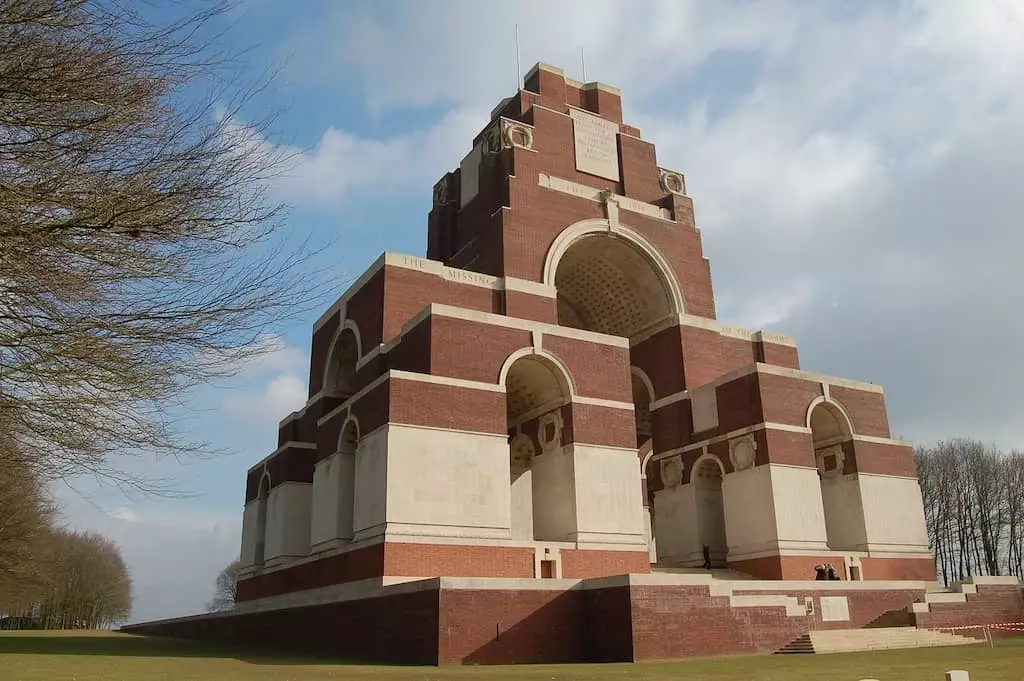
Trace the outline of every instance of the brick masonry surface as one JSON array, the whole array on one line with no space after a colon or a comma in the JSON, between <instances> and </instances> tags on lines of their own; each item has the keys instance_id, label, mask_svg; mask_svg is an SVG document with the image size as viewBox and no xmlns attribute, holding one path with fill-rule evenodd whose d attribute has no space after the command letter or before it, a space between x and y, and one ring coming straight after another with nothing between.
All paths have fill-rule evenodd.
<instances>
[{"instance_id":1,"label":"brick masonry surface","mask_svg":"<svg viewBox=\"0 0 1024 681\"><path fill-rule=\"evenodd\" d=\"M422 543L388 542L343 552L335 555L253 575L239 581L236 596L238 602L361 580L376 576L411 577L435 577L440 575L457 577L535 578L535 550L529 547L474 546ZM563 577L577 579L646 573L650 570L648 552L564 549L560 551Z\"/></svg>"},{"instance_id":2,"label":"brick masonry surface","mask_svg":"<svg viewBox=\"0 0 1024 681\"><path fill-rule=\"evenodd\" d=\"M929 613L915 613L916 626L932 629L1003 623L1017 623L1024 622L1024 589L1019 585L977 585L977 594L966 593L966 603L929 603Z\"/></svg>"},{"instance_id":3,"label":"brick masonry surface","mask_svg":"<svg viewBox=\"0 0 1024 681\"><path fill-rule=\"evenodd\" d=\"M730 568L768 580L805 580L814 578L814 566L823 563L836 563L834 556L766 556L760 558L729 562ZM903 581L905 580L936 581L936 572L934 561L930 558L861 558L862 579L874 581L885 580ZM841 574L840 578L849 579L849 575Z\"/></svg>"},{"instance_id":4,"label":"brick masonry surface","mask_svg":"<svg viewBox=\"0 0 1024 681\"><path fill-rule=\"evenodd\" d=\"M263 645L284 650L312 651L360 659L433 664L467 664L636 661L750 653L771 653L810 630L866 626L889 611L900 611L924 595L921 589L837 590L818 592L781 586L775 593L806 599L823 595L848 597L850 622L822 622L818 603L812 615L787 616L783 606L732 607L728 597L710 597L707 586L624 586L571 590L448 589L438 585L412 592L325 605L220 617L208 616L125 627L130 632ZM979 593L953 615L954 605L936 609L930 622L919 625L937 627L962 623L1016 621L1022 616L1020 587L979 587Z\"/></svg>"}]
</instances>

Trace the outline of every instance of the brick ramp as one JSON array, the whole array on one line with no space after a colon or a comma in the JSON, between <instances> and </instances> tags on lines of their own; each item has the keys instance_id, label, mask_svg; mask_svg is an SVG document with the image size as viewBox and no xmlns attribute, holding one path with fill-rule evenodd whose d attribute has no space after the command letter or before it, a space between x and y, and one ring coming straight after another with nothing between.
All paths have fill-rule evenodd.
<instances>
[{"instance_id":1,"label":"brick ramp","mask_svg":"<svg viewBox=\"0 0 1024 681\"><path fill-rule=\"evenodd\" d=\"M886 628L840 629L809 632L799 637L776 652L776 654L803 654L875 651L882 650L965 645L981 643L980 640L948 633L927 630L914 627L890 627Z\"/></svg>"}]
</instances>

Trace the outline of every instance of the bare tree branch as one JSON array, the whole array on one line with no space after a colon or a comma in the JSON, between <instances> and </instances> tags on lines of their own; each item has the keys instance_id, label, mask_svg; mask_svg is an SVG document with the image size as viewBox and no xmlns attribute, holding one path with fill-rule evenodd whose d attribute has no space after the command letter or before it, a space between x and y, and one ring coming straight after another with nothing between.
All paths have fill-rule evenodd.
<instances>
[{"instance_id":1,"label":"bare tree branch","mask_svg":"<svg viewBox=\"0 0 1024 681\"><path fill-rule=\"evenodd\" d=\"M242 125L242 113L267 87L264 81L239 90L224 72L234 57L218 48L218 34L209 35L226 6L219 4L167 26L152 25L129 0L0 0L0 199L0 411L19 449L47 459L47 472L60 478L86 472L132 484L109 465L111 453L145 452L158 455L191 456L214 451L182 433L177 418L191 388L231 374L267 346L259 341L267 330L308 311L325 288L325 273L309 266L319 250L284 228L285 206L271 199L270 184L292 161L286 152L263 142L272 117Z\"/></svg>"}]
</instances>

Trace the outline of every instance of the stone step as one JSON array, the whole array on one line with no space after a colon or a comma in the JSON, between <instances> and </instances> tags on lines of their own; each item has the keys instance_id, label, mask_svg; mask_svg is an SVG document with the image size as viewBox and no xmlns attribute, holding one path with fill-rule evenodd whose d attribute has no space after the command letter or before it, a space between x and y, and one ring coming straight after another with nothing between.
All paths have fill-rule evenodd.
<instances>
[{"instance_id":1,"label":"stone step","mask_svg":"<svg viewBox=\"0 0 1024 681\"><path fill-rule=\"evenodd\" d=\"M700 568L663 566L651 565L651 572L654 573L678 575L707 580L744 581L753 581L756 579L749 574L726 568L713 568L710 570Z\"/></svg>"},{"instance_id":2,"label":"stone step","mask_svg":"<svg viewBox=\"0 0 1024 681\"><path fill-rule=\"evenodd\" d=\"M886 629L859 629L823 630L811 632L800 637L786 645L777 652L781 654L799 654L847 652L966 645L979 643L979 640L949 633L918 629L914 627L894 627Z\"/></svg>"}]
</instances>

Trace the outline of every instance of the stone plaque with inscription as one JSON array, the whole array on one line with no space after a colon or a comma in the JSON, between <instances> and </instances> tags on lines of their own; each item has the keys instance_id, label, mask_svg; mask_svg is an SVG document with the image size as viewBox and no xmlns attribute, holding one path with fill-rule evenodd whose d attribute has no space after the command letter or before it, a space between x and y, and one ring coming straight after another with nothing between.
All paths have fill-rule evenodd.
<instances>
[{"instance_id":1,"label":"stone plaque with inscription","mask_svg":"<svg viewBox=\"0 0 1024 681\"><path fill-rule=\"evenodd\" d=\"M574 144L576 167L579 171L616 181L620 181L620 171L617 144L618 125L575 109L570 109L569 113L573 121Z\"/></svg>"}]
</instances>

